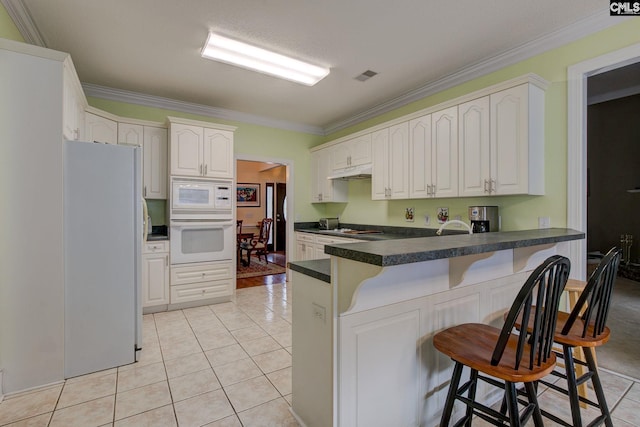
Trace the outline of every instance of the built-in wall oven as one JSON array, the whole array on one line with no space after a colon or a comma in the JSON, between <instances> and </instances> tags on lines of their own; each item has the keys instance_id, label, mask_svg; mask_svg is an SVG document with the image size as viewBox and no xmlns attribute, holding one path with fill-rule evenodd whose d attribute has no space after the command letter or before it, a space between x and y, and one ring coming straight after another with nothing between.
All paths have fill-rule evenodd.
<instances>
[{"instance_id":1,"label":"built-in wall oven","mask_svg":"<svg viewBox=\"0 0 640 427\"><path fill-rule=\"evenodd\" d=\"M170 232L171 264L181 264L214 261L232 260L236 249L235 225L233 218L232 191L234 183L230 180L211 180L180 178L171 178Z\"/></svg>"}]
</instances>

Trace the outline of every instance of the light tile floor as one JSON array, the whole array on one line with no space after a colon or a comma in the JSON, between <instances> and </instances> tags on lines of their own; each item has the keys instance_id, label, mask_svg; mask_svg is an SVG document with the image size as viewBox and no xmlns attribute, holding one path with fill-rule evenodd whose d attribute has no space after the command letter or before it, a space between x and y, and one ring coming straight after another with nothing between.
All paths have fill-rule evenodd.
<instances>
[{"instance_id":1,"label":"light tile floor","mask_svg":"<svg viewBox=\"0 0 640 427\"><path fill-rule=\"evenodd\" d=\"M23 427L41 427L141 426L280 427L299 426L290 412L291 398L291 295L286 284L239 289L233 302L143 316L143 349L141 359L138 363L70 379L63 384L11 397L0 403L0 426Z\"/></svg>"},{"instance_id":2,"label":"light tile floor","mask_svg":"<svg viewBox=\"0 0 640 427\"><path fill-rule=\"evenodd\" d=\"M268 427L292 427L298 425L290 413L291 397L291 293L286 283L237 290L234 302L143 316L144 343L141 361L135 364L70 379L63 384L11 397L0 403L0 426L27 427L153 426ZM640 426L640 382L622 375L603 371L601 375L615 427ZM563 397L550 390L541 390L540 404L568 419L568 407ZM589 418L593 411L584 411L585 420ZM487 425L479 420L473 426ZM544 425L555 425L546 420Z\"/></svg>"}]
</instances>

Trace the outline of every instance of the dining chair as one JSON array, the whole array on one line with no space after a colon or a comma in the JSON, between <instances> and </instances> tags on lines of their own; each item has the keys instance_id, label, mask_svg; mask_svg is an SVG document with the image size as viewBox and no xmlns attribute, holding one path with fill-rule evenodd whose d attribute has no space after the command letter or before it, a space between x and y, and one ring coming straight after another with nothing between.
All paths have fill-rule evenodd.
<instances>
[{"instance_id":1,"label":"dining chair","mask_svg":"<svg viewBox=\"0 0 640 427\"><path fill-rule=\"evenodd\" d=\"M267 254L269 253L268 246L271 228L273 222L273 218L264 218L259 224L259 230L258 234L248 241L242 241L239 247L247 252L247 265L250 265L251 254L254 250L259 259L260 255L264 256L265 263L268 263Z\"/></svg>"},{"instance_id":2,"label":"dining chair","mask_svg":"<svg viewBox=\"0 0 640 427\"><path fill-rule=\"evenodd\" d=\"M548 258L531 273L515 298L501 329L489 325L474 323L463 324L446 329L436 334L433 339L433 344L437 350L454 360L453 373L441 419L440 427L449 426L455 401L461 401L466 407L464 417L455 424L470 426L473 417L477 416L494 425L522 426L533 416L535 427L543 427L543 421L536 394L536 382L553 371L556 363L556 357L552 350L553 337L560 297L569 275L570 262L566 257L555 255ZM496 410L476 399L476 388L480 380L505 390L506 414ZM533 327L529 334L517 333L514 327L518 318L532 323ZM524 383L527 402L521 414L516 387L516 383ZM464 366L470 367L469 380L459 387ZM534 310L534 305L541 309Z\"/></svg>"}]
</instances>

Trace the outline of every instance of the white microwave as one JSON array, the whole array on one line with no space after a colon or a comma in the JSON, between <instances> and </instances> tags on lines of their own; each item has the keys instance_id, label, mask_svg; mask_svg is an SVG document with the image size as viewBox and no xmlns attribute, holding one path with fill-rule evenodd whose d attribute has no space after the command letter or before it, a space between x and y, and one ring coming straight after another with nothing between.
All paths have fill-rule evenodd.
<instances>
[{"instance_id":1,"label":"white microwave","mask_svg":"<svg viewBox=\"0 0 640 427\"><path fill-rule=\"evenodd\" d=\"M171 178L171 208L170 215L171 219L232 219L233 195L233 182L230 180L211 180L180 178Z\"/></svg>"}]
</instances>

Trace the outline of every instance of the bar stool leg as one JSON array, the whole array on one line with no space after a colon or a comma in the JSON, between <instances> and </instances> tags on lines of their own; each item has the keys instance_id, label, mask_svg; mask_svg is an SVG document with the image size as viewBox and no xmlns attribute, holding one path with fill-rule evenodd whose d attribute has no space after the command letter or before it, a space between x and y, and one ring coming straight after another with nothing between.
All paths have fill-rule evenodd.
<instances>
[{"instance_id":1,"label":"bar stool leg","mask_svg":"<svg viewBox=\"0 0 640 427\"><path fill-rule=\"evenodd\" d=\"M597 366L591 348L585 346L584 351L587 363L592 374L591 378L601 412L604 417L604 422L607 427L613 427L610 412L609 412L604 393L599 377Z\"/></svg>"},{"instance_id":2,"label":"bar stool leg","mask_svg":"<svg viewBox=\"0 0 640 427\"><path fill-rule=\"evenodd\" d=\"M515 383L509 382L505 382L505 396L506 398L510 421L510 427L520 427L520 420L518 408L517 393Z\"/></svg>"},{"instance_id":3,"label":"bar stool leg","mask_svg":"<svg viewBox=\"0 0 640 427\"><path fill-rule=\"evenodd\" d=\"M573 359L572 348L568 346L563 346L563 350L565 362L565 368L567 379L567 389L572 416L573 426L576 427L582 427L581 415L580 412L579 397L576 382L577 384L574 360Z\"/></svg>"},{"instance_id":4,"label":"bar stool leg","mask_svg":"<svg viewBox=\"0 0 640 427\"><path fill-rule=\"evenodd\" d=\"M441 419L440 426L447 427L449 423L455 401L460 380L463 368L463 363L455 362L452 378L449 388L446 400Z\"/></svg>"}]
</instances>

